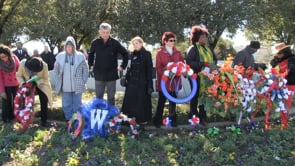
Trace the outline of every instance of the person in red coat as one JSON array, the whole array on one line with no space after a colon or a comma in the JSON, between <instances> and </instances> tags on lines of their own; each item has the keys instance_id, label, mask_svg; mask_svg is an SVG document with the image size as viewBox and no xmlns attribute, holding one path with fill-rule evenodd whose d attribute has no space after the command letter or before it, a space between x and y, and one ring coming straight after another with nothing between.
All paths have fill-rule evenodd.
<instances>
[{"instance_id":1,"label":"person in red coat","mask_svg":"<svg viewBox=\"0 0 295 166\"><path fill-rule=\"evenodd\" d=\"M18 89L19 83L16 77L16 73L19 67L19 62L18 57L14 55L9 47L5 45L0 45L0 93L2 100L2 119L4 123L6 123L11 122L14 118L13 109L14 111L13 105L14 107L14 98Z\"/></svg>"},{"instance_id":2,"label":"person in red coat","mask_svg":"<svg viewBox=\"0 0 295 166\"><path fill-rule=\"evenodd\" d=\"M165 70L166 66L169 62L175 62L184 61L184 59L180 51L176 49L175 44L176 40L176 36L174 33L170 32L165 32L162 36L162 47L158 51L156 57L156 71L157 75L156 90L157 90L159 95L156 113L153 119L153 124L154 122L155 127L160 128L162 123L163 113L164 105L165 107L166 98L163 93L160 84L162 76ZM177 124L176 103L169 101L169 116L172 122L171 125L175 127ZM175 88L167 82L166 85L167 90L171 96L176 97Z\"/></svg>"},{"instance_id":3,"label":"person in red coat","mask_svg":"<svg viewBox=\"0 0 295 166\"><path fill-rule=\"evenodd\" d=\"M288 110L282 110L280 111L280 115L282 119L283 128L287 128L288 126L288 115L290 108L291 110L293 96L295 91L295 56L292 52L290 45L286 45L285 43L279 43L274 46L275 51L275 56L270 62L272 66L279 69L279 73L285 75L285 78L287 81L286 85L289 91L291 91L290 96L289 94L288 98L285 103L286 105L286 109Z\"/></svg>"}]
</instances>

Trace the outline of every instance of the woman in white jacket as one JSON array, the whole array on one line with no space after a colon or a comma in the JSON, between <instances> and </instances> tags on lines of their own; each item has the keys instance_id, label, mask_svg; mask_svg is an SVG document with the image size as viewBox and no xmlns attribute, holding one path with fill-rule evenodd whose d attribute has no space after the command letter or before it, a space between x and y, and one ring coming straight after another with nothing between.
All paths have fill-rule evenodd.
<instances>
[{"instance_id":1,"label":"woman in white jacket","mask_svg":"<svg viewBox=\"0 0 295 166\"><path fill-rule=\"evenodd\" d=\"M75 112L80 111L82 104L82 94L86 88L85 86L88 78L89 73L89 69L84 55L80 52L76 50L76 43L73 37L69 36L66 40L65 44L64 51L59 53L56 57L56 61L54 66L55 78L55 85L54 87L57 94L61 93L62 97L62 106L65 116L66 120L69 121L72 117Z\"/></svg>"}]
</instances>

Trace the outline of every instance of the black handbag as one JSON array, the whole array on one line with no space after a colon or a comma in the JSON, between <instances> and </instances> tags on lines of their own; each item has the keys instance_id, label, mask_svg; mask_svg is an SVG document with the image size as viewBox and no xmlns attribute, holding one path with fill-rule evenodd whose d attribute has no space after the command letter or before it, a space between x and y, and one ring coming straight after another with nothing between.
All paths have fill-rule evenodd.
<instances>
[{"instance_id":1,"label":"black handbag","mask_svg":"<svg viewBox=\"0 0 295 166\"><path fill-rule=\"evenodd\" d=\"M126 75L123 75L123 71L120 71L120 84L122 87L126 87L127 86L127 82Z\"/></svg>"},{"instance_id":2,"label":"black handbag","mask_svg":"<svg viewBox=\"0 0 295 166\"><path fill-rule=\"evenodd\" d=\"M130 71L128 70L130 70L129 61L128 59L128 64L125 75L124 76L123 71L121 71L119 72L120 80L120 84L122 87L126 87L127 85L127 81L128 83L127 78L127 73L128 75Z\"/></svg>"}]
</instances>

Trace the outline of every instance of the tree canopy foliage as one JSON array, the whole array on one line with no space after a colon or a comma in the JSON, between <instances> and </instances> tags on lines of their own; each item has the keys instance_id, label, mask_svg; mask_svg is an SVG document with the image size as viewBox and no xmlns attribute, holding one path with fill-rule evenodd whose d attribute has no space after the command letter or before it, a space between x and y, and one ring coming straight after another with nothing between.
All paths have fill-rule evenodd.
<instances>
[{"instance_id":1,"label":"tree canopy foliage","mask_svg":"<svg viewBox=\"0 0 295 166\"><path fill-rule=\"evenodd\" d=\"M156 0L72 0L67 2L58 0L0 0L0 43L10 44L18 40L20 35L26 35L28 40L38 40L48 44L52 49L61 45L66 36L71 35L76 39L78 48L82 45L88 47L90 43L97 35L97 28L100 23L106 21L110 23L113 27L113 36L118 37L121 41L126 42L135 36L141 36L147 43L151 44L160 43L163 32L167 31L171 31L177 34L178 41L189 42L188 38L190 27L197 24L200 24L208 28L210 33L209 43L214 49L225 30L231 34L235 34L237 29L247 30L248 39L254 39L263 40L271 42L284 41L290 44L294 43L295 2L292 0L279 1L275 0L239 0L235 1L229 0L170 0L168 1Z\"/></svg>"},{"instance_id":2,"label":"tree canopy foliage","mask_svg":"<svg viewBox=\"0 0 295 166\"><path fill-rule=\"evenodd\" d=\"M124 40L128 40L133 36L137 35L141 36L149 43L159 42L164 31L171 31L177 34L179 40L188 40L188 34L184 33L184 29L189 29L192 25L201 24L207 27L210 32L210 46L215 47L223 32L226 30L233 33L243 24L243 22L247 17L247 8L251 7L251 3L247 1L218 0L214 1L202 0L194 1L196 0L172 0L168 1L156 0L120 0L118 7L118 22L115 24L119 27L118 36ZM245 10L240 10L242 6Z\"/></svg>"},{"instance_id":3,"label":"tree canopy foliage","mask_svg":"<svg viewBox=\"0 0 295 166\"><path fill-rule=\"evenodd\" d=\"M249 38L257 38L272 42L284 42L288 44L294 44L295 40L294 33L295 35L295 16L294 18L295 12L295 0L286 0L282 1L274 0L265 0L261 1L255 1L255 9L251 9L249 19L247 19L246 27L248 31Z\"/></svg>"},{"instance_id":4,"label":"tree canopy foliage","mask_svg":"<svg viewBox=\"0 0 295 166\"><path fill-rule=\"evenodd\" d=\"M16 32L21 31L21 29L17 28L17 23L18 25L21 20L16 18L20 18L22 17L18 17L20 13L18 11L20 5L22 1L23 0L0 0L0 42L2 42L6 44L9 44L15 40L16 40L16 36L15 33L18 33Z\"/></svg>"}]
</instances>

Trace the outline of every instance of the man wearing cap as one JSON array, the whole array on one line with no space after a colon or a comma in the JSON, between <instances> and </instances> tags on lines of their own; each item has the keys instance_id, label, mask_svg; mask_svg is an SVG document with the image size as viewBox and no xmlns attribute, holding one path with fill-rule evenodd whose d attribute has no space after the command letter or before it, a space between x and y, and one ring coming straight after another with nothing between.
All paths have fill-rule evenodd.
<instances>
[{"instance_id":1,"label":"man wearing cap","mask_svg":"<svg viewBox=\"0 0 295 166\"><path fill-rule=\"evenodd\" d=\"M291 91L291 92L286 102L286 109L288 110L282 110L280 111L281 117L283 116L286 118L281 118L285 121L282 121L283 127L286 128L288 127L288 123L287 119L289 110L291 109L293 96L295 91L295 56L292 52L290 45L286 45L285 43L279 43L274 46L275 53L274 51L275 57L271 60L270 64L271 62L272 67L276 67L279 69L279 73L286 76L284 77L287 81L286 85L289 91Z\"/></svg>"},{"instance_id":2,"label":"man wearing cap","mask_svg":"<svg viewBox=\"0 0 295 166\"><path fill-rule=\"evenodd\" d=\"M250 45L246 46L247 47L237 53L234 58L233 63L233 65L242 65L246 68L250 67L254 67L256 70L259 67L263 69L266 69L266 65L264 64L259 63L255 63L253 54L260 48L260 42L258 41L252 41L251 40Z\"/></svg>"},{"instance_id":3,"label":"man wearing cap","mask_svg":"<svg viewBox=\"0 0 295 166\"><path fill-rule=\"evenodd\" d=\"M48 104L51 105L52 99L52 91L50 82L49 77L47 64L40 58L38 57L32 57L27 59L23 59L20 63L20 65L18 70L16 74L18 80L20 84L21 85L34 76L38 76L40 78L36 83L36 91L39 96L41 108L41 126L46 127L47 125L47 120Z\"/></svg>"},{"instance_id":4,"label":"man wearing cap","mask_svg":"<svg viewBox=\"0 0 295 166\"><path fill-rule=\"evenodd\" d=\"M102 99L106 88L107 94L107 100L110 105L115 105L116 80L119 78L118 71L121 71L126 68L128 61L128 53L126 49L116 40L110 36L111 32L111 25L107 23L101 23L98 30L100 37L92 41L89 53L88 60L88 64L90 68L94 73L95 83L96 97ZM121 55L123 59L122 63L118 67L118 56Z\"/></svg>"}]
</instances>

